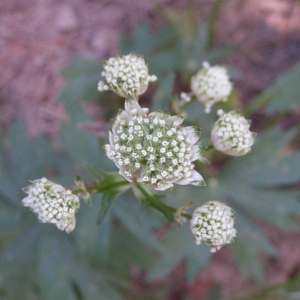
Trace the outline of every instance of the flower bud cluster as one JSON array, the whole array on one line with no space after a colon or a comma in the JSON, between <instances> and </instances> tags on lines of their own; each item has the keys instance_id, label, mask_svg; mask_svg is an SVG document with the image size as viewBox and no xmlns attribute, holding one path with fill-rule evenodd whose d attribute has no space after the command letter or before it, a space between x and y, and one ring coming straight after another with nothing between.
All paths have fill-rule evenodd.
<instances>
[{"instance_id":1,"label":"flower bud cluster","mask_svg":"<svg viewBox=\"0 0 300 300\"><path fill-rule=\"evenodd\" d=\"M211 135L211 140L213 145L217 150L229 155L236 156L246 155L250 151L255 139L256 133L249 131L250 121L245 119L240 113L239 111L232 111L228 113L224 113L221 109L218 113L220 117L216 122L213 127Z\"/></svg>"},{"instance_id":2,"label":"flower bud cluster","mask_svg":"<svg viewBox=\"0 0 300 300\"><path fill-rule=\"evenodd\" d=\"M22 200L22 204L30 209L37 214L40 222L45 223L52 223L56 225L58 229L65 230L68 234L74 229L76 224L75 215L79 207L79 200L77 196L73 194L70 190L65 190L65 188L46 179L45 177L41 179L35 180L31 183L34 183L23 190L29 195Z\"/></svg>"},{"instance_id":3,"label":"flower bud cluster","mask_svg":"<svg viewBox=\"0 0 300 300\"><path fill-rule=\"evenodd\" d=\"M229 207L222 203L218 201L210 201L195 210L192 217L191 222L190 228L196 239L196 244L200 244L202 241L207 245L211 246L211 252L215 252L223 246L232 242L238 233L234 227L234 211Z\"/></svg>"},{"instance_id":4,"label":"flower bud cluster","mask_svg":"<svg viewBox=\"0 0 300 300\"><path fill-rule=\"evenodd\" d=\"M231 92L232 88L232 83L230 82L228 74L226 68L217 65L211 67L208 62L204 62L203 67L197 74L192 77L191 82L191 88L193 93L197 98L201 102L205 105L205 112L209 113L212 105L218 102L222 101L226 101Z\"/></svg>"},{"instance_id":5,"label":"flower bud cluster","mask_svg":"<svg viewBox=\"0 0 300 300\"><path fill-rule=\"evenodd\" d=\"M141 108L135 100L131 99L126 99L125 106L125 111L121 110L114 122L112 130L110 134L110 144L104 146L108 157L113 160L119 169L120 174L126 178L129 182L137 182L150 185L157 190L164 190L173 187L173 183L180 184L204 185L203 177L194 170L194 166L193 162L201 157L200 136L200 130L195 127L182 127L183 118L176 116L171 116L165 112L153 112L148 114L148 108Z\"/></svg>"},{"instance_id":6,"label":"flower bud cluster","mask_svg":"<svg viewBox=\"0 0 300 300\"><path fill-rule=\"evenodd\" d=\"M150 76L148 73L148 68L143 58L143 57L132 54L127 55L115 57L108 60L104 62L104 70L101 75L105 78L104 81L100 81L98 84L98 89L101 93L103 91L111 90L116 93L122 97L126 97L129 93L133 96L137 96L143 94L147 90L149 82L153 82L157 79L155 75Z\"/></svg>"}]
</instances>

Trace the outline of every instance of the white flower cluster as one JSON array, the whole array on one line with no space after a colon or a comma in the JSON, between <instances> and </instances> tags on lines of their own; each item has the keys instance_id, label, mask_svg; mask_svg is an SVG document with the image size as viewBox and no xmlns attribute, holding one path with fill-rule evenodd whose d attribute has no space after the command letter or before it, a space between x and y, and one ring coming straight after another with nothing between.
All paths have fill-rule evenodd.
<instances>
[{"instance_id":1,"label":"white flower cluster","mask_svg":"<svg viewBox=\"0 0 300 300\"><path fill-rule=\"evenodd\" d=\"M155 75L150 76L148 73L148 68L143 58L134 54L130 54L128 55L115 57L108 60L104 62L104 70L101 75L105 78L104 81L100 81L98 84L98 89L100 92L104 91L111 90L116 93L122 97L127 97L128 93L133 96L137 96L143 94L147 90L149 82L152 82L157 80Z\"/></svg>"},{"instance_id":2,"label":"white flower cluster","mask_svg":"<svg viewBox=\"0 0 300 300\"><path fill-rule=\"evenodd\" d=\"M191 222L190 228L196 239L196 244L200 244L202 241L207 245L211 246L211 252L215 252L223 246L232 242L238 233L234 227L234 211L229 207L222 203L218 201L210 201L195 210L192 217Z\"/></svg>"},{"instance_id":3,"label":"white flower cluster","mask_svg":"<svg viewBox=\"0 0 300 300\"><path fill-rule=\"evenodd\" d=\"M23 190L29 195L22 200L22 204L30 209L37 214L40 222L45 223L52 223L56 224L57 228L61 230L65 230L69 234L75 227L76 222L75 215L79 207L79 200L77 196L73 194L70 190L66 190L63 186L56 184L50 181L45 178L41 178L43 179L34 180L31 185Z\"/></svg>"},{"instance_id":4,"label":"white flower cluster","mask_svg":"<svg viewBox=\"0 0 300 300\"><path fill-rule=\"evenodd\" d=\"M222 101L226 101L231 92L232 88L232 83L230 82L228 74L226 68L217 65L211 67L208 62L204 62L203 67L197 74L192 77L191 82L191 88L193 93L197 98L201 102L204 104L206 113L209 113L213 104Z\"/></svg>"},{"instance_id":5,"label":"white flower cluster","mask_svg":"<svg viewBox=\"0 0 300 300\"><path fill-rule=\"evenodd\" d=\"M219 109L218 114L220 117L216 122L213 127L211 135L211 140L213 145L217 150L229 155L236 156L246 155L250 151L255 139L256 133L249 131L250 121L246 119L237 111L233 111L226 113Z\"/></svg>"},{"instance_id":6,"label":"white flower cluster","mask_svg":"<svg viewBox=\"0 0 300 300\"><path fill-rule=\"evenodd\" d=\"M200 185L204 185L204 181L201 175L195 171L193 162L201 157L200 136L200 129L193 127L181 127L184 118L176 116L171 116L166 112L153 112L148 114L148 108L141 108L137 102L133 99L127 98L125 102L125 112L122 109L114 121L112 131L109 137L111 143L104 146L108 157L113 160L120 170L119 173L131 182L137 182L150 185L157 190L164 190L173 187L174 183L183 185L187 184Z\"/></svg>"}]
</instances>

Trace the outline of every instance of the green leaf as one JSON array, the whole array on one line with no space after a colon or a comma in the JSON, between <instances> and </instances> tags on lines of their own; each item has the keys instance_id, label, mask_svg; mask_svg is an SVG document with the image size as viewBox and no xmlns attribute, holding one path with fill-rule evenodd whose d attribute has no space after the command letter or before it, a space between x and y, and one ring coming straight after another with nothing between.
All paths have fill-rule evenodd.
<instances>
[{"instance_id":1,"label":"green leaf","mask_svg":"<svg viewBox=\"0 0 300 300\"><path fill-rule=\"evenodd\" d=\"M140 208L137 204L132 201L132 193L125 193L119 200L114 210L114 214L118 217L126 228L138 239L146 245L159 252L159 253L163 253L163 248L156 238L153 233L153 222L149 222L149 218L150 212L148 211L142 215ZM157 219L156 222L160 222Z\"/></svg>"},{"instance_id":2,"label":"green leaf","mask_svg":"<svg viewBox=\"0 0 300 300\"><path fill-rule=\"evenodd\" d=\"M271 161L263 167L259 173L251 183L258 185L270 186L279 185L291 185L296 183L300 181L300 171L299 173L300 165L300 152L299 152L286 156L279 160L274 157L272 161Z\"/></svg>"},{"instance_id":3,"label":"green leaf","mask_svg":"<svg viewBox=\"0 0 300 300\"><path fill-rule=\"evenodd\" d=\"M9 134L10 139L11 143L12 157L12 163L11 170L13 173L12 183L14 179L20 188L28 185L28 180L31 179L41 178L45 172L47 166L51 165L53 161L53 157L51 151L51 146L48 140L47 141L44 137L40 137L34 140L30 139L24 125L23 121L19 117L10 129Z\"/></svg>"},{"instance_id":4,"label":"green leaf","mask_svg":"<svg viewBox=\"0 0 300 300\"><path fill-rule=\"evenodd\" d=\"M1 252L0 257L1 281L0 286L5 292L5 300L16 299L21 299L30 300L35 298L32 288L33 285L37 286L37 259L36 254L38 233L37 228L31 228L30 230L26 231L21 234L16 236L17 238L7 247ZM37 299L42 299L41 297Z\"/></svg>"},{"instance_id":5,"label":"green leaf","mask_svg":"<svg viewBox=\"0 0 300 300\"><path fill-rule=\"evenodd\" d=\"M106 260L108 256L109 247L111 236L112 224L112 218L109 217L112 215L107 215L105 219L102 223L100 228L96 226L95 221L97 218L98 212L100 209L101 195L95 195L94 198L93 205L89 206L81 207L79 211L76 216L76 229L73 234L77 247L81 253L87 257L90 257L95 265L102 266Z\"/></svg>"},{"instance_id":6,"label":"green leaf","mask_svg":"<svg viewBox=\"0 0 300 300\"><path fill-rule=\"evenodd\" d=\"M67 67L61 72L64 78L67 79L73 79L81 77L88 75L100 74L101 68L102 70L102 65L101 61L94 59L76 59Z\"/></svg>"},{"instance_id":7,"label":"green leaf","mask_svg":"<svg viewBox=\"0 0 300 300\"><path fill-rule=\"evenodd\" d=\"M234 243L230 244L230 248L234 251L237 262L242 273L245 278L254 277L258 283L263 281L265 275L262 261L260 256L260 252L263 251L267 253L272 256L276 256L277 252L274 247L266 238L266 237L259 227L241 210L234 206L233 206L236 210L235 226L238 230L238 236Z\"/></svg>"},{"instance_id":8,"label":"green leaf","mask_svg":"<svg viewBox=\"0 0 300 300\"><path fill-rule=\"evenodd\" d=\"M156 259L149 272L148 277L149 281L161 279L170 273L178 264L184 257L186 261L187 273L187 277L189 282L193 282L195 279L197 274L204 269L207 265L209 261L210 254L209 247L205 247L204 245L196 245L194 237L190 231L188 224L184 224L182 227L174 229L168 234L166 238L161 241L165 249L165 254L158 259Z\"/></svg>"},{"instance_id":9,"label":"green leaf","mask_svg":"<svg viewBox=\"0 0 300 300\"><path fill-rule=\"evenodd\" d=\"M104 192L103 195L101 202L101 206L98 215L97 220L97 224L99 227L102 223L105 217L112 205L113 201L116 197L118 193L116 192L111 191L107 192Z\"/></svg>"},{"instance_id":10,"label":"green leaf","mask_svg":"<svg viewBox=\"0 0 300 300\"><path fill-rule=\"evenodd\" d=\"M104 160L104 155L101 155L100 142L96 137L89 135L78 128L76 125L77 122L90 122L90 120L87 116L83 110L77 110L72 108L72 113L70 114L73 119L73 122L64 123L62 127L62 134L65 146L69 153L72 158L77 162L83 164L90 164L101 165Z\"/></svg>"},{"instance_id":11,"label":"green leaf","mask_svg":"<svg viewBox=\"0 0 300 300\"><path fill-rule=\"evenodd\" d=\"M101 272L97 272L81 264L76 264L76 271L74 274L74 279L76 283L79 288L81 293L85 299L92 300L103 299L116 300L120 300L124 299L113 284L110 279L107 275L107 270L102 270Z\"/></svg>"},{"instance_id":12,"label":"green leaf","mask_svg":"<svg viewBox=\"0 0 300 300\"><path fill-rule=\"evenodd\" d=\"M174 73L169 73L164 79L160 85L153 98L152 111L157 111L161 110L163 111L168 110L172 97L172 93L175 80L175 76Z\"/></svg>"},{"instance_id":13,"label":"green leaf","mask_svg":"<svg viewBox=\"0 0 300 300\"><path fill-rule=\"evenodd\" d=\"M51 232L57 229L54 229L43 228L44 232L39 248L39 281L41 289L47 300L77 300L76 294L71 286L71 280L74 267L76 264L74 260L74 249L69 243L66 237Z\"/></svg>"},{"instance_id":14,"label":"green leaf","mask_svg":"<svg viewBox=\"0 0 300 300\"><path fill-rule=\"evenodd\" d=\"M266 111L269 115L276 112L280 113L284 113L289 112L296 108L299 104L300 85L299 84L298 79L300 76L300 63L298 63L289 70L284 74L279 77L271 87L262 94L272 95L273 96L267 107Z\"/></svg>"}]
</instances>

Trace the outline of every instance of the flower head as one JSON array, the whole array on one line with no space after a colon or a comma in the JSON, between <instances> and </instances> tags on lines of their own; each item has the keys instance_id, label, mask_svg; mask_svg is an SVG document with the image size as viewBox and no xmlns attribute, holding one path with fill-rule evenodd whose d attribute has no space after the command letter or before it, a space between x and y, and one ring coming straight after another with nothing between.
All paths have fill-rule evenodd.
<instances>
[{"instance_id":1,"label":"flower head","mask_svg":"<svg viewBox=\"0 0 300 300\"><path fill-rule=\"evenodd\" d=\"M211 252L215 252L223 246L227 244L232 243L237 234L237 230L233 227L234 225L234 211L229 207L222 203L218 201L210 201L195 210L192 217L191 222L190 228L196 239L196 244L200 244L202 241L207 245L211 246Z\"/></svg>"},{"instance_id":2,"label":"flower head","mask_svg":"<svg viewBox=\"0 0 300 300\"><path fill-rule=\"evenodd\" d=\"M209 113L212 105L218 102L223 101L225 102L230 94L232 89L232 83L230 82L228 74L226 68L217 65L211 67L208 62L204 62L203 67L197 74L192 77L191 82L191 87L192 91L199 101L205 105L205 112Z\"/></svg>"},{"instance_id":3,"label":"flower head","mask_svg":"<svg viewBox=\"0 0 300 300\"><path fill-rule=\"evenodd\" d=\"M102 72L102 76L104 77L104 81L100 81L98 84L98 89L100 92L108 90L111 90L116 93L122 97L127 97L128 93L133 96L137 96L143 94L147 90L149 82L153 82L157 79L155 75L150 76L148 73L148 68L142 56L138 56L134 54L130 54L128 55L115 57L108 60L104 62L104 72Z\"/></svg>"},{"instance_id":4,"label":"flower head","mask_svg":"<svg viewBox=\"0 0 300 300\"><path fill-rule=\"evenodd\" d=\"M193 162L201 157L200 136L200 129L193 127L182 127L183 118L176 116L171 116L166 112L153 112L148 114L148 108L141 108L137 102L131 98L127 98L125 104L125 111L121 110L114 121L112 131L109 137L111 143L104 146L108 157L113 160L120 170L119 173L131 182L138 182L150 185L157 190L164 190L172 187L174 183L183 185L187 184L200 185L204 184L202 176L194 170L194 166Z\"/></svg>"},{"instance_id":5,"label":"flower head","mask_svg":"<svg viewBox=\"0 0 300 300\"><path fill-rule=\"evenodd\" d=\"M38 215L39 221L43 223L52 223L56 224L57 228L61 230L65 230L69 234L75 227L76 222L75 215L79 207L79 200L77 196L73 194L70 190L66 190L63 186L56 184L44 178L32 181L32 184L23 190L29 195L23 199L22 202L23 205L30 208L34 212Z\"/></svg>"},{"instance_id":6,"label":"flower head","mask_svg":"<svg viewBox=\"0 0 300 300\"><path fill-rule=\"evenodd\" d=\"M221 109L218 113L220 117L215 123L212 130L211 136L211 140L213 145L217 150L229 155L235 156L239 156L244 155L251 151L251 147L253 144L255 139L256 133L249 131L250 121L245 119L238 111L232 111L228 113L224 113Z\"/></svg>"}]
</instances>

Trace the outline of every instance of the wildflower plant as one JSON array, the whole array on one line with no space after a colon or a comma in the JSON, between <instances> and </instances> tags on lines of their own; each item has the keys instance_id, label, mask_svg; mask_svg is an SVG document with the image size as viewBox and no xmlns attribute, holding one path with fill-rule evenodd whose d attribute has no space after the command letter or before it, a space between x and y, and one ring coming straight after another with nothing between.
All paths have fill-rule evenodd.
<instances>
[{"instance_id":1,"label":"wildflower plant","mask_svg":"<svg viewBox=\"0 0 300 300\"><path fill-rule=\"evenodd\" d=\"M283 77L270 89L266 91L244 110L239 110L228 72L218 58L223 49L211 49L203 36L205 26L193 26L195 34L188 45L179 36L173 25L159 29L154 37L149 27L141 26L132 38L123 38L120 48L123 55L106 60L101 78L101 65L98 60L78 60L63 72L67 84L60 97L70 118L62 124L62 139L65 152L50 151L51 145L47 139L31 141L24 130L24 125L18 120L8 134L11 143L5 143L6 136L0 132L0 206L1 269L0 292L2 299L118 299L131 298L123 282L132 278L132 265L147 271L148 280L157 280L170 273L184 258L187 281L192 282L209 261L209 253L230 246L243 275L262 281L261 251L276 257L276 250L255 221L257 219L288 230L299 230L299 152L295 145L298 129L284 130L274 125L278 121L272 120L268 129L256 138L250 127L249 117L259 107L266 106L267 113L279 113L282 118L291 113L298 104L290 91L299 86L295 81L299 76L299 66ZM82 107L96 99L104 115L114 118L99 129ZM82 122L89 125L94 136L83 131ZM70 185L74 171L82 175L75 178L75 186ZM145 57L131 53L133 49L137 53L145 53ZM37 225L37 217L41 222L50 224ZM79 206L79 199L88 204ZM166 222L174 223L179 226L168 226ZM19 272L20 265L25 272ZM161 293L154 298L161 299Z\"/></svg>"},{"instance_id":2,"label":"wildflower plant","mask_svg":"<svg viewBox=\"0 0 300 300\"><path fill-rule=\"evenodd\" d=\"M171 221L176 221L181 225L186 218L191 219L191 231L195 235L197 244L202 240L211 246L212 252L219 250L224 244L232 242L237 233L233 226L233 214L231 209L217 201L208 203L195 211L193 217L186 213L184 209L177 209L166 205L149 190L163 191L172 189L174 184L183 185L205 186L205 180L195 168L195 162L208 162L202 153L213 147L230 155L243 155L249 152L254 140L254 135L249 132L249 123L238 113L231 112L220 116L213 128L212 135L212 146L201 146L201 129L194 126L183 126L184 118L179 115L172 115L166 111L157 111L149 112L149 108L142 108L138 102L139 96L145 92L150 82L156 80L156 75L148 76L148 68L143 57L135 54L131 54L108 59L104 64L104 73L105 81L100 81L97 88L100 92L110 90L125 98L124 105L112 122L112 129L109 133L109 143L104 146L107 157L113 161L119 170L119 174L102 175L103 184L86 187L83 181L77 179L75 182L78 187L73 193L45 179L37 180L24 191L30 195L23 199L23 205L28 206L39 215L39 221L55 223L59 229L71 232L75 226L75 212L79 206L77 194L81 195L87 203L90 193L102 192L104 196L97 223L102 223L115 197L131 187L140 201L145 202L162 213ZM192 78L191 87L192 93L199 98L200 94L206 106L206 112L209 112L211 105L222 100L226 101L232 87L227 77L225 69L221 67L211 67L205 62L202 69ZM182 92L180 98L184 105L179 106L181 110L193 100L189 94ZM207 215L203 215L208 209L213 209ZM204 100L203 95L208 96Z\"/></svg>"}]
</instances>

